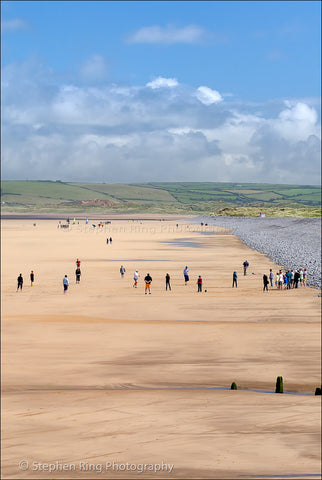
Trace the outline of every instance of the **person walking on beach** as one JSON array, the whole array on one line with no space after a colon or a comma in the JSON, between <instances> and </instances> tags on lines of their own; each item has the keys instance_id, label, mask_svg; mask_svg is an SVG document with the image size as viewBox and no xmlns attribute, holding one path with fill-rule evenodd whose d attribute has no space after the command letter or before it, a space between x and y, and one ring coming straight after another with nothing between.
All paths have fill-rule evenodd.
<instances>
[{"instance_id":1,"label":"person walking on beach","mask_svg":"<svg viewBox=\"0 0 322 480\"><path fill-rule=\"evenodd\" d=\"M77 258L76 262L76 266L79 267L80 267L81 261Z\"/></svg>"},{"instance_id":2,"label":"person walking on beach","mask_svg":"<svg viewBox=\"0 0 322 480\"><path fill-rule=\"evenodd\" d=\"M244 271L244 276L248 275L247 274L247 269L249 265L248 261L246 259L243 263Z\"/></svg>"},{"instance_id":3,"label":"person walking on beach","mask_svg":"<svg viewBox=\"0 0 322 480\"><path fill-rule=\"evenodd\" d=\"M126 271L123 265L121 265L120 270L121 278L123 278Z\"/></svg>"},{"instance_id":4,"label":"person walking on beach","mask_svg":"<svg viewBox=\"0 0 322 480\"><path fill-rule=\"evenodd\" d=\"M149 292L150 295L151 293L151 288L152 278L148 272L145 278L144 277L145 285L145 294L147 294L147 289Z\"/></svg>"},{"instance_id":5,"label":"person walking on beach","mask_svg":"<svg viewBox=\"0 0 322 480\"><path fill-rule=\"evenodd\" d=\"M303 286L306 287L307 285L307 270L308 269L304 268L303 275Z\"/></svg>"},{"instance_id":6,"label":"person walking on beach","mask_svg":"<svg viewBox=\"0 0 322 480\"><path fill-rule=\"evenodd\" d=\"M137 284L139 276L138 270L137 269L134 273L133 279L134 277L134 283L133 287L137 288Z\"/></svg>"},{"instance_id":7,"label":"person walking on beach","mask_svg":"<svg viewBox=\"0 0 322 480\"><path fill-rule=\"evenodd\" d=\"M183 272L184 275L185 285L187 285L187 283L189 280L189 270L188 266L186 266Z\"/></svg>"},{"instance_id":8,"label":"person walking on beach","mask_svg":"<svg viewBox=\"0 0 322 480\"><path fill-rule=\"evenodd\" d=\"M288 288L288 278L286 272L283 277L284 286L284 290Z\"/></svg>"},{"instance_id":9,"label":"person walking on beach","mask_svg":"<svg viewBox=\"0 0 322 480\"><path fill-rule=\"evenodd\" d=\"M107 237L106 242L108 245L109 241L109 238Z\"/></svg>"},{"instance_id":10,"label":"person walking on beach","mask_svg":"<svg viewBox=\"0 0 322 480\"><path fill-rule=\"evenodd\" d=\"M31 288L33 286L34 280L34 273L32 269L30 275Z\"/></svg>"},{"instance_id":11,"label":"person walking on beach","mask_svg":"<svg viewBox=\"0 0 322 480\"><path fill-rule=\"evenodd\" d=\"M75 271L76 279L76 284L79 284L80 282L81 272L80 267L77 267Z\"/></svg>"},{"instance_id":12,"label":"person walking on beach","mask_svg":"<svg viewBox=\"0 0 322 480\"><path fill-rule=\"evenodd\" d=\"M236 271L234 271L233 274L233 283L232 285L233 289L235 285L237 289L237 279L238 277Z\"/></svg>"},{"instance_id":13,"label":"person walking on beach","mask_svg":"<svg viewBox=\"0 0 322 480\"><path fill-rule=\"evenodd\" d=\"M292 268L291 273L291 288L294 288L294 280L295 274Z\"/></svg>"},{"instance_id":14,"label":"person walking on beach","mask_svg":"<svg viewBox=\"0 0 322 480\"><path fill-rule=\"evenodd\" d=\"M171 290L170 279L170 275L167 273L165 278L166 280L166 291L167 291L169 287L170 292Z\"/></svg>"},{"instance_id":15,"label":"person walking on beach","mask_svg":"<svg viewBox=\"0 0 322 480\"><path fill-rule=\"evenodd\" d=\"M269 274L270 286L273 287L273 281L274 275L272 270L271 268Z\"/></svg>"},{"instance_id":16,"label":"person walking on beach","mask_svg":"<svg viewBox=\"0 0 322 480\"><path fill-rule=\"evenodd\" d=\"M110 240L110 244L112 244L112 237L110 237L109 242Z\"/></svg>"},{"instance_id":17,"label":"person walking on beach","mask_svg":"<svg viewBox=\"0 0 322 480\"><path fill-rule=\"evenodd\" d=\"M64 294L66 294L67 291L69 286L69 281L67 275L65 275L65 277L63 279Z\"/></svg>"},{"instance_id":18,"label":"person walking on beach","mask_svg":"<svg viewBox=\"0 0 322 480\"><path fill-rule=\"evenodd\" d=\"M277 290L279 287L279 273L278 272L276 274L275 283Z\"/></svg>"},{"instance_id":19,"label":"person walking on beach","mask_svg":"<svg viewBox=\"0 0 322 480\"><path fill-rule=\"evenodd\" d=\"M202 277L199 275L197 282L198 288L198 292L202 292Z\"/></svg>"},{"instance_id":20,"label":"person walking on beach","mask_svg":"<svg viewBox=\"0 0 322 480\"><path fill-rule=\"evenodd\" d=\"M268 288L269 282L268 278L266 274L264 274L263 277L263 293L266 290L268 293Z\"/></svg>"},{"instance_id":21,"label":"person walking on beach","mask_svg":"<svg viewBox=\"0 0 322 480\"><path fill-rule=\"evenodd\" d=\"M19 287L22 292L23 282L23 278L21 273L20 273L17 279L17 293L19 289Z\"/></svg>"}]
</instances>

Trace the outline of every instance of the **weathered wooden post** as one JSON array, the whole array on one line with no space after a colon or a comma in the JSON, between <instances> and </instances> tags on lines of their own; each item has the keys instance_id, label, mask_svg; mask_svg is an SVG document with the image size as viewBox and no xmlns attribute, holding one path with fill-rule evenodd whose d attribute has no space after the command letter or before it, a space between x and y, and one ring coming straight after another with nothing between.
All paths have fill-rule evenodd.
<instances>
[{"instance_id":1,"label":"weathered wooden post","mask_svg":"<svg viewBox=\"0 0 322 480\"><path fill-rule=\"evenodd\" d=\"M276 386L275 393L283 393L283 380L282 376L278 376L276 382Z\"/></svg>"}]
</instances>

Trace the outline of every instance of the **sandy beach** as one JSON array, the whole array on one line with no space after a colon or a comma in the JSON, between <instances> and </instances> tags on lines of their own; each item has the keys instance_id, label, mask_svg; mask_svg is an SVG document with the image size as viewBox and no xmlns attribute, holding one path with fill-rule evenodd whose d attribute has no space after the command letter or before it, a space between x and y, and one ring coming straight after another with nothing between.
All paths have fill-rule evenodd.
<instances>
[{"instance_id":1,"label":"sandy beach","mask_svg":"<svg viewBox=\"0 0 322 480\"><path fill-rule=\"evenodd\" d=\"M155 220L123 219L101 227L80 221L66 229L58 228L58 220L2 219L1 229L2 365L2 478L103 478L263 478L267 475L282 477L320 478L321 396L314 396L315 388L321 384L321 323L319 291L313 288L263 292L262 274L280 268L267 257L249 248L222 228ZM153 279L151 295L144 295L144 277L149 272ZM284 378L284 394L273 394L277 375ZM75 283L76 257L81 260L81 282ZM184 286L183 270L186 265L190 268L190 282ZM16 292L19 272L25 278L22 291ZM67 294L63 294L63 278L67 273L70 284ZM165 291L165 273L171 276L171 291ZM137 269L140 275L137 288L133 288L133 272ZM242 263L246 258L250 264L247 276L243 276ZM238 288L232 288L232 274L235 269L238 275ZM203 292L197 293L198 274L203 277ZM35 271L35 283L30 287L29 273ZM238 384L238 391L229 390L233 380ZM122 264L127 269L123 279L119 272ZM113 243L106 244L106 237L112 237Z\"/></svg>"}]
</instances>

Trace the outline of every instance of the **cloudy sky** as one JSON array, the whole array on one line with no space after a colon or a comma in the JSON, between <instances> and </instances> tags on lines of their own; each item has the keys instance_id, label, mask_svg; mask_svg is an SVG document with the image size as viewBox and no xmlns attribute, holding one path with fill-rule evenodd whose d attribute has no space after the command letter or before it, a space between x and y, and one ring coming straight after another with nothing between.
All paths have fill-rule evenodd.
<instances>
[{"instance_id":1,"label":"cloudy sky","mask_svg":"<svg viewBox=\"0 0 322 480\"><path fill-rule=\"evenodd\" d=\"M118 183L157 181L217 181L320 184L321 132L321 3L317 1L159 1L1 1L1 22L1 170L2 180L40 179Z\"/></svg>"}]
</instances>

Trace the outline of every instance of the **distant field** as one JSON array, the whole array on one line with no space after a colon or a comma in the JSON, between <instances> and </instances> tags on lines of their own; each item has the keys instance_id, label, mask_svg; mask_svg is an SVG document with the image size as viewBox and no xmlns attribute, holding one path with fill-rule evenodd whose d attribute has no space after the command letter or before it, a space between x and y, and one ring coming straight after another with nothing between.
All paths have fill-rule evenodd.
<instances>
[{"instance_id":1,"label":"distant field","mask_svg":"<svg viewBox=\"0 0 322 480\"><path fill-rule=\"evenodd\" d=\"M178 213L203 213L219 215L258 215L259 211L265 211L266 215L283 215L302 216L321 216L321 187L315 186L240 183L190 182L174 182L168 183L158 182L135 184L108 184L78 183L54 181L1 181L1 190L2 212L76 212L87 212Z\"/></svg>"}]
</instances>

